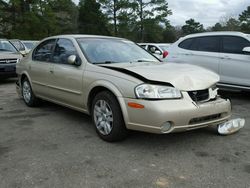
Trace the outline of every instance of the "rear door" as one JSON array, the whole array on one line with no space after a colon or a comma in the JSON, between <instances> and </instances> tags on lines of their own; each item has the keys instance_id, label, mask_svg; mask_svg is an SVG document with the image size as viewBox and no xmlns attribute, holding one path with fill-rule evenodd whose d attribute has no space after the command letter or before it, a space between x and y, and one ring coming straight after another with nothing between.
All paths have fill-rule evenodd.
<instances>
[{"instance_id":1,"label":"rear door","mask_svg":"<svg viewBox=\"0 0 250 188\"><path fill-rule=\"evenodd\" d=\"M222 36L222 47L220 57L220 70L221 82L223 83L239 85L246 86L250 86L250 55L246 54L242 51L244 47L250 47L250 42L246 39L242 37L234 36Z\"/></svg>"},{"instance_id":2,"label":"rear door","mask_svg":"<svg viewBox=\"0 0 250 188\"><path fill-rule=\"evenodd\" d=\"M50 70L52 66L51 62L51 57L55 45L56 39L48 39L40 44L34 51L32 55L32 60L28 65L28 69L29 75L31 79L32 85L33 91L34 89L35 94L46 97L49 97L49 94L47 86L48 84L48 78L50 74Z\"/></svg>"},{"instance_id":3,"label":"rear door","mask_svg":"<svg viewBox=\"0 0 250 188\"><path fill-rule=\"evenodd\" d=\"M220 44L219 37L217 36L204 36L202 37L196 37L187 39L181 42L178 46L178 51L177 53L172 60L177 62L197 65L211 70L217 73L219 73L219 50Z\"/></svg>"},{"instance_id":4,"label":"rear door","mask_svg":"<svg viewBox=\"0 0 250 188\"><path fill-rule=\"evenodd\" d=\"M205 36L203 37L199 37L195 38L190 46L188 51L184 52L186 53L186 59L187 57L189 61L188 63L194 64L211 70L217 73L219 73L219 48L220 46L219 37L215 36Z\"/></svg>"},{"instance_id":5,"label":"rear door","mask_svg":"<svg viewBox=\"0 0 250 188\"><path fill-rule=\"evenodd\" d=\"M50 92L51 98L56 101L72 106L81 108L83 105L82 95L83 69L83 65L79 66L73 65L68 63L68 57L71 55L77 55L77 61L81 61L79 57L78 53L73 43L70 39L63 38L59 38L56 44L54 52L52 57L53 67L50 71L49 80L49 84L48 84Z\"/></svg>"}]
</instances>

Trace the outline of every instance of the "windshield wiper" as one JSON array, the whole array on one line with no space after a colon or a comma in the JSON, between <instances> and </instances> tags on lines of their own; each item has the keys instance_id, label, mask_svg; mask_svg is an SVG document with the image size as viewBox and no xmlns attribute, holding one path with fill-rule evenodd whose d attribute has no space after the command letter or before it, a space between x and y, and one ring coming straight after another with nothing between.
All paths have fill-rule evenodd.
<instances>
[{"instance_id":1,"label":"windshield wiper","mask_svg":"<svg viewBox=\"0 0 250 188\"><path fill-rule=\"evenodd\" d=\"M93 62L93 64L108 64L117 63L119 62L111 61L104 61L102 62Z\"/></svg>"}]
</instances>

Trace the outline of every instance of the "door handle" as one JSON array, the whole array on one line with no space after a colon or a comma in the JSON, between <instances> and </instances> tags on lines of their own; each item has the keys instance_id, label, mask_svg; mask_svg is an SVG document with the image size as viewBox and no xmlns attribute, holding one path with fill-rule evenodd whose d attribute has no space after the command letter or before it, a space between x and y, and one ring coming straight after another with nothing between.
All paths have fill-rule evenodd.
<instances>
[{"instance_id":1,"label":"door handle","mask_svg":"<svg viewBox=\"0 0 250 188\"><path fill-rule=\"evenodd\" d=\"M52 74L55 72L52 70L48 71Z\"/></svg>"},{"instance_id":2,"label":"door handle","mask_svg":"<svg viewBox=\"0 0 250 188\"><path fill-rule=\"evenodd\" d=\"M228 56L224 56L222 57L220 58L222 59L226 59L228 60L233 59Z\"/></svg>"},{"instance_id":3,"label":"door handle","mask_svg":"<svg viewBox=\"0 0 250 188\"><path fill-rule=\"evenodd\" d=\"M184 53L184 55L193 55L193 53Z\"/></svg>"}]
</instances>

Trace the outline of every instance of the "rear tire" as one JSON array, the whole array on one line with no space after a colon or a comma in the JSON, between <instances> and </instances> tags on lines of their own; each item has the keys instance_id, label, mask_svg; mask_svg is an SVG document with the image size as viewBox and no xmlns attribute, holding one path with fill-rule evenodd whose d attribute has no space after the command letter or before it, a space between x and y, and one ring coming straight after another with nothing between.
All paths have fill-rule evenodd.
<instances>
[{"instance_id":1,"label":"rear tire","mask_svg":"<svg viewBox=\"0 0 250 188\"><path fill-rule=\"evenodd\" d=\"M91 114L96 130L96 131L100 138L101 138L106 141L111 142L119 141L125 139L128 133L128 130L126 129L121 109L119 104L115 96L110 92L106 91L102 91L96 95L93 101L91 109Z\"/></svg>"},{"instance_id":2,"label":"rear tire","mask_svg":"<svg viewBox=\"0 0 250 188\"><path fill-rule=\"evenodd\" d=\"M27 78L23 78L25 79L23 80L21 85L22 89L22 93L23 99L26 105L30 107L33 107L38 105L39 104L39 100L34 94L32 90L31 85L28 79Z\"/></svg>"}]
</instances>

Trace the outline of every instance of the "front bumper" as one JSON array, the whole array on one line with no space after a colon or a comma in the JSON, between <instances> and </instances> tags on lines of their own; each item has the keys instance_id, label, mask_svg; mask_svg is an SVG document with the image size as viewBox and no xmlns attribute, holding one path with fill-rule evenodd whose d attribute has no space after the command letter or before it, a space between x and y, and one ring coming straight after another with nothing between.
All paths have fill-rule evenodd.
<instances>
[{"instance_id":1,"label":"front bumper","mask_svg":"<svg viewBox=\"0 0 250 188\"><path fill-rule=\"evenodd\" d=\"M17 76L16 71L16 64L0 64L0 78L6 78L15 77Z\"/></svg>"},{"instance_id":2,"label":"front bumper","mask_svg":"<svg viewBox=\"0 0 250 188\"><path fill-rule=\"evenodd\" d=\"M217 125L226 121L230 118L231 114L231 102L227 99L218 98L215 100L209 101L202 103L196 103L191 100L184 97L183 99L175 100L159 100L155 101L135 99L123 98L119 98L120 104L121 104L125 122L128 129L137 130L141 131L161 134L166 133L184 131L205 127L213 125ZM127 105L129 102L138 103L145 107L142 109L138 109L132 108ZM166 130L163 126L167 122L171 124L170 128Z\"/></svg>"}]
</instances>

